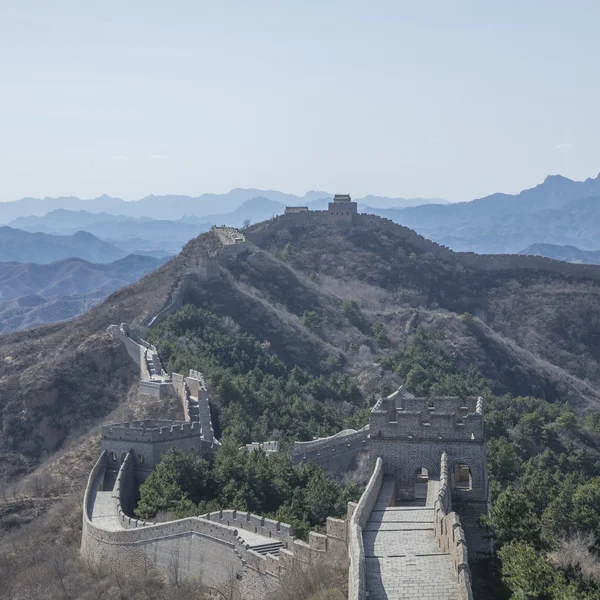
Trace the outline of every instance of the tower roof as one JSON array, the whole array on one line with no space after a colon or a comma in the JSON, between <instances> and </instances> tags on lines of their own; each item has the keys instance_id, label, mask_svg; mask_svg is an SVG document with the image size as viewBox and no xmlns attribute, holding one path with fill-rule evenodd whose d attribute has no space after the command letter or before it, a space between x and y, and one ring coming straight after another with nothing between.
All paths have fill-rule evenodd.
<instances>
[{"instance_id":1,"label":"tower roof","mask_svg":"<svg viewBox=\"0 0 600 600\"><path fill-rule=\"evenodd\" d=\"M336 194L333 201L336 202L351 202L351 196L348 194Z\"/></svg>"}]
</instances>

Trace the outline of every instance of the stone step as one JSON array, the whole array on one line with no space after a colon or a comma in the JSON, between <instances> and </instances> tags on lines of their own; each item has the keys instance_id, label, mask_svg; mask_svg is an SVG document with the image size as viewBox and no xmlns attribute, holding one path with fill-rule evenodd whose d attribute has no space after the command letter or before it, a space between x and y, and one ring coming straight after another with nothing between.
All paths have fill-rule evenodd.
<instances>
[{"instance_id":1,"label":"stone step","mask_svg":"<svg viewBox=\"0 0 600 600\"><path fill-rule=\"evenodd\" d=\"M252 546L248 548L262 555L271 554L277 556L280 550L283 546L283 542L275 542L271 543L265 544L260 545Z\"/></svg>"}]
</instances>

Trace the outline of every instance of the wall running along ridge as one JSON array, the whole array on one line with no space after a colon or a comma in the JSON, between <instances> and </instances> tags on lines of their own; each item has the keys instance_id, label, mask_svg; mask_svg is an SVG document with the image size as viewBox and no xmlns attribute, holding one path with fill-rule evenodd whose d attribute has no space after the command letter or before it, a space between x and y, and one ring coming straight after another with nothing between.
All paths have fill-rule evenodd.
<instances>
[{"instance_id":1,"label":"wall running along ridge","mask_svg":"<svg viewBox=\"0 0 600 600\"><path fill-rule=\"evenodd\" d=\"M182 405L186 421L198 423L200 425L203 439L209 442L219 444L215 437L210 407L209 396L205 380L201 372L190 369L188 377L175 373L172 374L173 388Z\"/></svg>"},{"instance_id":2,"label":"wall running along ridge","mask_svg":"<svg viewBox=\"0 0 600 600\"><path fill-rule=\"evenodd\" d=\"M139 385L139 393L161 398L167 397L172 394L173 386L171 380L164 371L156 348L133 333L125 323L118 325L110 325L106 331L114 338L120 340L124 345L128 353L139 369L140 380Z\"/></svg>"},{"instance_id":3,"label":"wall running along ridge","mask_svg":"<svg viewBox=\"0 0 600 600\"><path fill-rule=\"evenodd\" d=\"M304 442L295 442L291 455L291 459L294 464L302 464L306 462L312 462L324 468L331 474L336 474L353 470L357 465L357 459L360 453L368 452L369 430L369 425L357 431L349 429L328 437Z\"/></svg>"},{"instance_id":4,"label":"wall running along ridge","mask_svg":"<svg viewBox=\"0 0 600 600\"><path fill-rule=\"evenodd\" d=\"M337 474L350 469L363 449L368 448L375 466L365 492L357 504L349 503L346 520L327 518L326 535L310 532L308 543L293 538L289 525L244 512L225 510L167 523L151 523L131 517L139 478L145 467L139 459L140 448L155 444L167 441L169 446L187 445L185 429L153 427L147 432L112 430L110 444L118 443L122 463L115 472L114 450L106 448L90 474L85 494L81 553L93 562L116 569L156 568L166 577L181 579L198 578L212 588L237 581L241 600L259 600L281 585L288 572L313 565L349 563L349 599L365 600L365 556L362 532L378 498L384 474L394 475L400 497L407 492L406 473L424 465L432 476L440 475L440 490L435 502L435 535L442 551L450 553L460 589L459 600L472 600L465 534L457 515L452 511L449 472L460 461L472 470L472 490L456 490L457 497L467 505L482 504L476 510L484 511L488 498L482 401L470 399L465 406L458 398L437 398L434 405L401 391L378 401L371 413L370 425L358 431L348 430L327 438L296 443L290 455L295 464L310 460ZM176 281L166 302L143 322L150 327L182 307L186 287L191 278L217 276L225 262L236 259L238 255L255 249L242 233L232 228L212 228L223 245L204 265L192 264ZM328 224L399 229L397 224L375 216L314 211L281 216L255 229L251 236L256 242L273 228ZM205 383L201 373L191 370L188 377L174 373L169 383L183 404L188 428L202 422L202 433L214 438ZM110 326L109 331L120 338L143 375L151 382L162 370L156 349L129 332L126 326ZM456 254L441 246L434 245L404 227L417 249L455 259ZM247 449L279 450L278 442L248 444ZM102 512L94 517L94 505L101 494ZM244 537L264 542L262 548L245 542ZM475 254L472 267L486 268ZM109 514L105 516L107 493L110 497ZM513 263L501 263L506 268L520 268Z\"/></svg>"}]
</instances>

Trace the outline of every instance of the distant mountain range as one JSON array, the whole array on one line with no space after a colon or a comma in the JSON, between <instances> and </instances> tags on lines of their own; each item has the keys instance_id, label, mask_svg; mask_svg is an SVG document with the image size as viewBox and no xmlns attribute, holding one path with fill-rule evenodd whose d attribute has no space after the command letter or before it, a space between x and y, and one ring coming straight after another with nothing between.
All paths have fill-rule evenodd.
<instances>
[{"instance_id":1,"label":"distant mountain range","mask_svg":"<svg viewBox=\"0 0 600 600\"><path fill-rule=\"evenodd\" d=\"M92 200L65 198L37 200L29 199L0 204L0 220L12 212L31 211L10 221L11 227L27 231L63 236L85 231L113 247L113 256L106 259L68 252L59 256L51 252L45 262L68 256L79 256L97 263L118 258L114 252L146 254L159 257L177 253L187 242L212 226L223 224L239 227L248 222L255 223L283 213L286 205L306 205L312 210L324 209L332 196L326 192L308 192L302 197L275 191L247 190L237 189L225 194L205 194L196 198L184 196L149 196L133 203L105 196ZM471 251L479 253L516 253L536 243L575 247L586 251L600 249L600 176L577 182L558 175L547 177L543 183L514 195L500 193L471 201L451 204L440 200L438 204L426 199L407 199L367 196L358 200L359 211L373 213L414 229L423 236L458 251ZM0 252L0 260L40 260L34 257L20 258L14 253L9 259ZM57 204L63 205L44 213L36 213ZM2 247L2 228L0 228L0 251Z\"/></svg>"},{"instance_id":2,"label":"distant mountain range","mask_svg":"<svg viewBox=\"0 0 600 600\"><path fill-rule=\"evenodd\" d=\"M84 210L74 211L63 209L56 209L43 216L19 217L10 223L10 227L30 232L41 232L59 236L71 235L79 231L85 231L119 248L123 254L132 253L151 255L157 257L177 254L188 241L210 228L210 224L202 225L180 221L156 220L143 217L130 217L123 215L114 215L103 212L95 214Z\"/></svg>"},{"instance_id":3,"label":"distant mountain range","mask_svg":"<svg viewBox=\"0 0 600 600\"><path fill-rule=\"evenodd\" d=\"M579 183L558 175L547 177L542 184L515 195L497 194L468 202L445 205L426 205L402 209L373 209L374 213L411 228L425 237L458 251L473 251L479 253L517 253L533 243L548 243L558 245L573 245L588 250L600 249L600 176Z\"/></svg>"},{"instance_id":4,"label":"distant mountain range","mask_svg":"<svg viewBox=\"0 0 600 600\"><path fill-rule=\"evenodd\" d=\"M126 253L113 245L102 240L88 232L79 231L71 235L52 235L44 233L32 233L5 226L0 228L0 262L33 262L45 264L66 258L77 257L91 262L106 263L125 257Z\"/></svg>"},{"instance_id":5,"label":"distant mountain range","mask_svg":"<svg viewBox=\"0 0 600 600\"><path fill-rule=\"evenodd\" d=\"M600 264L600 250L592 251L585 251L570 245L561 246L550 244L536 243L519 252L519 254L541 256L557 260L576 263L587 264Z\"/></svg>"},{"instance_id":6,"label":"distant mountain range","mask_svg":"<svg viewBox=\"0 0 600 600\"><path fill-rule=\"evenodd\" d=\"M78 258L70 258L48 264L18 263L0 263L0 333L29 326L69 319L83 313L115 291L138 280L151 271L165 263L167 259L161 259L145 256L131 255L107 264L94 264Z\"/></svg>"},{"instance_id":7,"label":"distant mountain range","mask_svg":"<svg viewBox=\"0 0 600 600\"><path fill-rule=\"evenodd\" d=\"M136 201L127 201L105 195L92 199L82 199L75 197L41 198L26 198L9 202L0 202L0 224L7 224L19 217L28 216L42 216L57 209L63 209L71 211L86 211L92 213L106 213L131 217L147 217L158 220L176 220L186 216L206 217L212 215L220 215L232 212L239 208L245 201L260 197L276 202L284 206L310 204L315 201L332 198L333 194L321 191L308 191L302 197L273 190L243 189L238 188L224 194L203 194L197 197L174 195L157 196L151 195ZM412 199L369 196L357 201L382 208L414 206L433 202L443 204L447 200L418 198Z\"/></svg>"}]
</instances>

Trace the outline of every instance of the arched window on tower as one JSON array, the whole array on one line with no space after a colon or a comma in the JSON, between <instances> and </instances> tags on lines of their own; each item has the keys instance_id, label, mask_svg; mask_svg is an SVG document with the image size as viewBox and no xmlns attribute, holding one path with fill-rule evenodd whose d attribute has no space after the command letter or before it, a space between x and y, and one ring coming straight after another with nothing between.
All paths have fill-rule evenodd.
<instances>
[{"instance_id":1,"label":"arched window on tower","mask_svg":"<svg viewBox=\"0 0 600 600\"><path fill-rule=\"evenodd\" d=\"M460 463L456 463L452 471L452 488L461 491L472 491L472 476L471 471L468 465Z\"/></svg>"}]
</instances>

